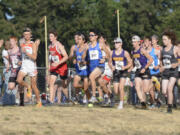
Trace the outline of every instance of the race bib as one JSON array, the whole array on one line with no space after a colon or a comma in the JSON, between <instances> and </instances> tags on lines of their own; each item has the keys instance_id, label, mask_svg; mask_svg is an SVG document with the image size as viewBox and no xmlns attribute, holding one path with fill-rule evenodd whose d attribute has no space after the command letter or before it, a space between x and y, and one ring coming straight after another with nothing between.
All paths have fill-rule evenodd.
<instances>
[{"instance_id":1,"label":"race bib","mask_svg":"<svg viewBox=\"0 0 180 135\"><path fill-rule=\"evenodd\" d=\"M165 69L170 69L171 67L171 63L170 59L166 58L164 59L163 60L163 64Z\"/></svg>"},{"instance_id":2,"label":"race bib","mask_svg":"<svg viewBox=\"0 0 180 135\"><path fill-rule=\"evenodd\" d=\"M18 63L19 61L15 56L12 61L12 67L14 68L18 68L19 67Z\"/></svg>"},{"instance_id":3,"label":"race bib","mask_svg":"<svg viewBox=\"0 0 180 135\"><path fill-rule=\"evenodd\" d=\"M124 67L124 62L122 61L115 61L115 66L116 70L122 70L123 65Z\"/></svg>"},{"instance_id":4,"label":"race bib","mask_svg":"<svg viewBox=\"0 0 180 135\"><path fill-rule=\"evenodd\" d=\"M138 59L135 59L134 62L136 68L139 69L141 68L141 65Z\"/></svg>"},{"instance_id":5,"label":"race bib","mask_svg":"<svg viewBox=\"0 0 180 135\"><path fill-rule=\"evenodd\" d=\"M149 69L153 69L155 66L154 60L151 65L150 64Z\"/></svg>"},{"instance_id":6,"label":"race bib","mask_svg":"<svg viewBox=\"0 0 180 135\"><path fill-rule=\"evenodd\" d=\"M79 64L78 62L77 66L78 65L79 70L83 70L87 69L87 66L83 64Z\"/></svg>"},{"instance_id":7,"label":"race bib","mask_svg":"<svg viewBox=\"0 0 180 135\"><path fill-rule=\"evenodd\" d=\"M56 63L60 62L59 61L59 57L57 56L51 56L52 61Z\"/></svg>"},{"instance_id":8,"label":"race bib","mask_svg":"<svg viewBox=\"0 0 180 135\"><path fill-rule=\"evenodd\" d=\"M99 54L98 50L91 50L90 52L89 50L90 60L98 60L99 58Z\"/></svg>"}]
</instances>

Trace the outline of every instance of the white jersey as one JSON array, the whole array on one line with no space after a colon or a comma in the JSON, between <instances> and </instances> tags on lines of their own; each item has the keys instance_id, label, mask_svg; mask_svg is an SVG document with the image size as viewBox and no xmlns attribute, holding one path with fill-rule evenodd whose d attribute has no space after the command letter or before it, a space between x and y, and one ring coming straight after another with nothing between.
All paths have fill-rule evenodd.
<instances>
[{"instance_id":1,"label":"white jersey","mask_svg":"<svg viewBox=\"0 0 180 135\"><path fill-rule=\"evenodd\" d=\"M29 74L29 76L35 76L37 73L37 69L36 62L30 58L24 53L22 53L22 62L21 71L25 73ZM30 54L32 54L33 50L32 49L33 42L28 43L30 44L22 44L21 47L23 47L27 53L28 52Z\"/></svg>"},{"instance_id":2,"label":"white jersey","mask_svg":"<svg viewBox=\"0 0 180 135\"><path fill-rule=\"evenodd\" d=\"M7 59L5 57L9 56L8 55L8 51L4 49L3 48L2 54L3 62L6 68L8 64L9 63Z\"/></svg>"},{"instance_id":3,"label":"white jersey","mask_svg":"<svg viewBox=\"0 0 180 135\"><path fill-rule=\"evenodd\" d=\"M110 77L112 77L113 74L112 71L109 66L108 62L105 62L105 66L104 75L106 75ZM102 56L105 57L106 57L106 55L104 51L102 51Z\"/></svg>"}]
</instances>

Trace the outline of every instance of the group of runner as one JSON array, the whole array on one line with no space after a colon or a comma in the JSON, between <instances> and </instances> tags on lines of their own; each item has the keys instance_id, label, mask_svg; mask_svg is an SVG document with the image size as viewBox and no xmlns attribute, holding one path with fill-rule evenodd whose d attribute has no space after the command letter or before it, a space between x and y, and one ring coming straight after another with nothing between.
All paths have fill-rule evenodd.
<instances>
[{"instance_id":1,"label":"group of runner","mask_svg":"<svg viewBox=\"0 0 180 135\"><path fill-rule=\"evenodd\" d=\"M89 43L81 32L74 35L75 45L71 46L69 57L64 46L58 40L58 36L57 31L53 30L49 32L49 39L51 43L49 46L49 74L48 78L50 94L49 100L53 105L55 96L55 83L59 75L62 81L62 91L68 100L68 70L67 61L70 60L75 65L76 73L73 79L73 85L76 90L76 96L78 97L79 90L83 90L85 94L87 102L93 104L103 100L103 94L105 94L108 100L104 103L111 105L113 104L114 94L118 95L120 99L117 109L123 109L124 93L124 88L126 81L126 79L131 72L135 73L135 87L141 106L144 110L147 106L146 94L149 93L151 97L151 104L153 105L160 102L155 93L160 95L161 89L164 96L167 100L167 106L168 104L167 112L172 114L173 98L173 89L177 80L179 85L180 81L178 81L180 73L180 44L176 43L175 34L171 31L167 31L163 33L162 38L163 46L158 45L158 37L154 35L150 37L145 37L141 40L138 35L134 35L131 40L133 48L133 50L130 54L127 50L123 49L124 44L120 37L115 38L112 51L104 35L99 33L95 30L90 30L89 35ZM17 82L22 87L27 87L29 96L31 96L31 89L33 89L37 99L37 105L40 106L42 105L40 100L39 93L36 83L37 75L36 60L38 47L40 43L40 40L36 40L35 42L31 41L31 30L27 27L23 33L24 37L20 44L20 49L17 45L17 37L11 37L10 40L11 47L8 51L9 56L9 60L11 64L11 76L9 80L9 89L13 90ZM31 86L26 83L23 79L28 74L31 78ZM99 98L96 97L96 91L98 87ZM111 82L113 82L114 91L111 90ZM20 95L24 92L21 89Z\"/></svg>"}]
</instances>

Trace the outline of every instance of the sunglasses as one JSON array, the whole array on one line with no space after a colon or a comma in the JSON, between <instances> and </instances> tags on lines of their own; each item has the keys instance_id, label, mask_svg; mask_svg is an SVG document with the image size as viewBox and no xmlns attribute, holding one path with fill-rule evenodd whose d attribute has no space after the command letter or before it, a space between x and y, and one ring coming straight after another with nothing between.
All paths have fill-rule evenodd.
<instances>
[{"instance_id":1,"label":"sunglasses","mask_svg":"<svg viewBox=\"0 0 180 135\"><path fill-rule=\"evenodd\" d=\"M120 43L122 42L113 42L116 44Z\"/></svg>"},{"instance_id":2,"label":"sunglasses","mask_svg":"<svg viewBox=\"0 0 180 135\"><path fill-rule=\"evenodd\" d=\"M89 37L92 37L97 35L94 35L90 34Z\"/></svg>"}]
</instances>

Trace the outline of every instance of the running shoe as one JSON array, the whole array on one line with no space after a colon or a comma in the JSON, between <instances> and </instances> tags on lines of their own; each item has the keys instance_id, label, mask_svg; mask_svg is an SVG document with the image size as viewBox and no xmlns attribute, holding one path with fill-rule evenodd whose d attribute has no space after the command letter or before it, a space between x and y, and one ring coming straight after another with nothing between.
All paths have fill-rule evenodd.
<instances>
[{"instance_id":1,"label":"running shoe","mask_svg":"<svg viewBox=\"0 0 180 135\"><path fill-rule=\"evenodd\" d=\"M36 105L36 107L42 107L42 103L40 102L39 101Z\"/></svg>"},{"instance_id":2,"label":"running shoe","mask_svg":"<svg viewBox=\"0 0 180 135\"><path fill-rule=\"evenodd\" d=\"M31 87L28 87L26 96L29 98L31 98L32 95L31 90L32 90Z\"/></svg>"}]
</instances>

